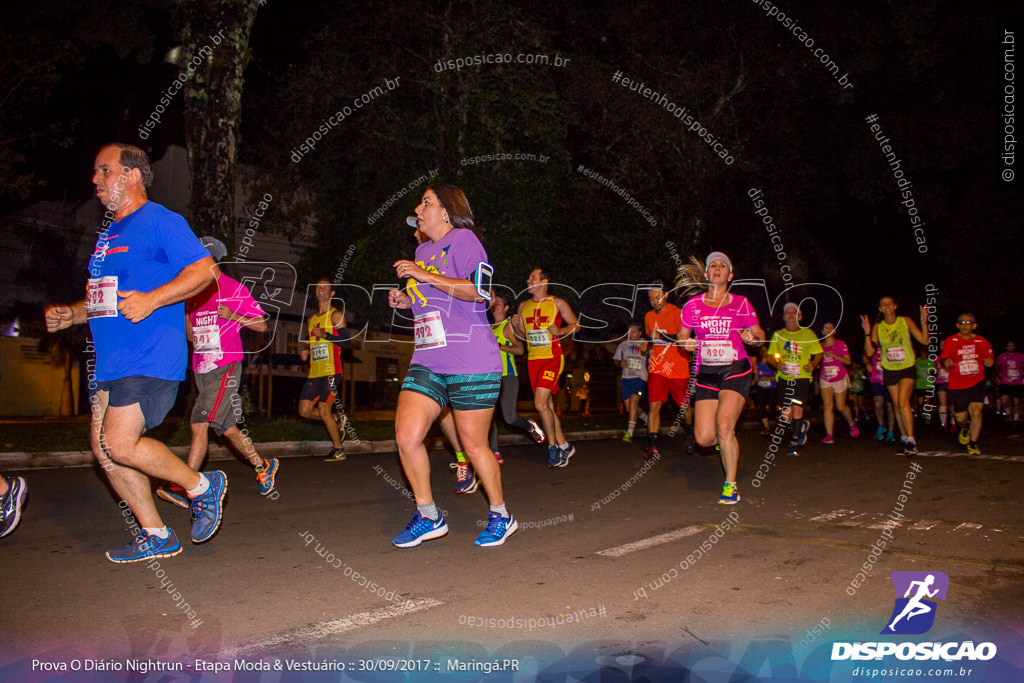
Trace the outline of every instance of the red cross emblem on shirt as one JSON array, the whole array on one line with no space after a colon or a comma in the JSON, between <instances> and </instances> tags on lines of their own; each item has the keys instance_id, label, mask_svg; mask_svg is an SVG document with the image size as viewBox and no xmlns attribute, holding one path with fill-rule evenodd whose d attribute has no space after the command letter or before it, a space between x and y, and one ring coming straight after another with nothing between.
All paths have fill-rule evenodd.
<instances>
[{"instance_id":1,"label":"red cross emblem on shirt","mask_svg":"<svg viewBox=\"0 0 1024 683\"><path fill-rule=\"evenodd\" d=\"M540 315L540 308L535 309L531 317L525 319L526 322L531 324L536 329L543 329L547 327L546 323L548 323L550 319L549 317Z\"/></svg>"}]
</instances>

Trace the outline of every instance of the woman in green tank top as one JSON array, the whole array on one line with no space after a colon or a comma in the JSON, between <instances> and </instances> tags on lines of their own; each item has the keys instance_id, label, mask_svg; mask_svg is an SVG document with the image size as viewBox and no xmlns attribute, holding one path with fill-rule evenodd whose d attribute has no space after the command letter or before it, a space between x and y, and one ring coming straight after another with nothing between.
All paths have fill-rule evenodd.
<instances>
[{"instance_id":1,"label":"woman in green tank top","mask_svg":"<svg viewBox=\"0 0 1024 683\"><path fill-rule=\"evenodd\" d=\"M916 455L918 451L914 437L913 415L911 400L915 384L915 355L911 338L923 345L928 346L928 308L920 307L920 327L908 317L896 315L897 305L893 297L885 296L879 300L880 319L872 326L867 315L860 316L865 336L865 353L870 356L874 355L876 345L881 350L882 358L883 380L895 407L895 414L902 436L901 453L910 456Z\"/></svg>"}]
</instances>

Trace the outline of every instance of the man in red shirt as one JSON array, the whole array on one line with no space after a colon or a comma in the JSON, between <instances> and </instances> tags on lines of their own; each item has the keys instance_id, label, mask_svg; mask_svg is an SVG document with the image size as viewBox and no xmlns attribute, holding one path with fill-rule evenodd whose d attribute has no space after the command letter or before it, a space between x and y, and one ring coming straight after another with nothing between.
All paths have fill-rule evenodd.
<instances>
[{"instance_id":1,"label":"man in red shirt","mask_svg":"<svg viewBox=\"0 0 1024 683\"><path fill-rule=\"evenodd\" d=\"M649 448L643 453L645 458L660 460L658 442L660 426L660 408L670 395L684 413L688 412L690 367L688 355L676 344L676 337L681 328L681 309L669 302L662 280L656 280L650 286L649 299L653 309L645 315L646 334L650 337L652 347L649 360L648 393L649 406L648 441Z\"/></svg>"},{"instance_id":2,"label":"man in red shirt","mask_svg":"<svg viewBox=\"0 0 1024 683\"><path fill-rule=\"evenodd\" d=\"M994 356L991 345L982 337L973 333L977 326L974 314L964 313L957 317L958 332L945 340L940 360L949 373L949 394L953 405L955 418L960 427L958 442L966 447L968 454L977 455L981 453L978 443L982 424L982 410L988 384L983 369L994 365ZM970 420L968 428L968 413Z\"/></svg>"}]
</instances>

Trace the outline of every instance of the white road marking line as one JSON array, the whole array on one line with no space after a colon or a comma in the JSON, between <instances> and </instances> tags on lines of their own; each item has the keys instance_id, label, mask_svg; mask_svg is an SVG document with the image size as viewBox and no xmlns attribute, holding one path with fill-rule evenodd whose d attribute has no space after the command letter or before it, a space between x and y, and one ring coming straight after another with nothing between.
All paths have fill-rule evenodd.
<instances>
[{"instance_id":1,"label":"white road marking line","mask_svg":"<svg viewBox=\"0 0 1024 683\"><path fill-rule=\"evenodd\" d=\"M295 629L251 643L242 645L219 653L220 657L225 660L258 654L278 646L323 640L342 633L372 625L385 620L403 616L442 605L440 601L428 598L415 598L398 605L391 605L366 612L357 613L334 620Z\"/></svg>"},{"instance_id":2,"label":"white road marking line","mask_svg":"<svg viewBox=\"0 0 1024 683\"><path fill-rule=\"evenodd\" d=\"M982 524L963 522L953 530L972 529L976 530L982 528Z\"/></svg>"},{"instance_id":3,"label":"white road marking line","mask_svg":"<svg viewBox=\"0 0 1024 683\"><path fill-rule=\"evenodd\" d=\"M680 538L695 535L704 529L699 526L690 526L638 541L599 551L596 554L608 557L617 557L634 552L671 542Z\"/></svg>"},{"instance_id":4,"label":"white road marking line","mask_svg":"<svg viewBox=\"0 0 1024 683\"><path fill-rule=\"evenodd\" d=\"M882 512L884 513L876 513L873 515L874 523L870 524L864 524L865 528L874 529L897 528L902 527L903 523L899 521L889 519L889 514Z\"/></svg>"},{"instance_id":5,"label":"white road marking line","mask_svg":"<svg viewBox=\"0 0 1024 683\"><path fill-rule=\"evenodd\" d=\"M867 514L866 512L857 514L843 521L837 522L837 525L844 526L854 527L855 526L860 526L864 520L863 519Z\"/></svg>"},{"instance_id":6,"label":"white road marking line","mask_svg":"<svg viewBox=\"0 0 1024 683\"><path fill-rule=\"evenodd\" d=\"M1024 462L1024 456L1016 456L997 454L992 454L970 455L965 452L935 451L937 452L922 452L918 453L918 457L954 458L959 457L980 460L995 460L1011 462Z\"/></svg>"},{"instance_id":7,"label":"white road marking line","mask_svg":"<svg viewBox=\"0 0 1024 683\"><path fill-rule=\"evenodd\" d=\"M929 530L941 523L941 520L922 520L909 527L909 529L914 530Z\"/></svg>"},{"instance_id":8,"label":"white road marking line","mask_svg":"<svg viewBox=\"0 0 1024 683\"><path fill-rule=\"evenodd\" d=\"M826 513L810 518L810 521L820 522L829 521L854 513L854 510L838 509L831 512Z\"/></svg>"}]
</instances>

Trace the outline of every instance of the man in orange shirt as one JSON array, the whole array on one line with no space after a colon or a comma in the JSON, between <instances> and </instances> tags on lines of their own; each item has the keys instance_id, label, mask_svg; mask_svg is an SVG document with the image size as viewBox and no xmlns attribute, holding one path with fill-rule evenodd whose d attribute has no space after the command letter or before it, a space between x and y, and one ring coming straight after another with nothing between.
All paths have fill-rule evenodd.
<instances>
[{"instance_id":1,"label":"man in orange shirt","mask_svg":"<svg viewBox=\"0 0 1024 683\"><path fill-rule=\"evenodd\" d=\"M658 444L660 425L660 410L663 403L670 395L683 412L688 409L690 371L688 354L676 345L676 337L681 328L681 309L668 301L663 281L655 280L650 284L649 299L653 309L645 315L646 334L651 338L651 349L648 371L648 398L649 402L648 443L649 447L643 454L645 459L661 460Z\"/></svg>"}]
</instances>

